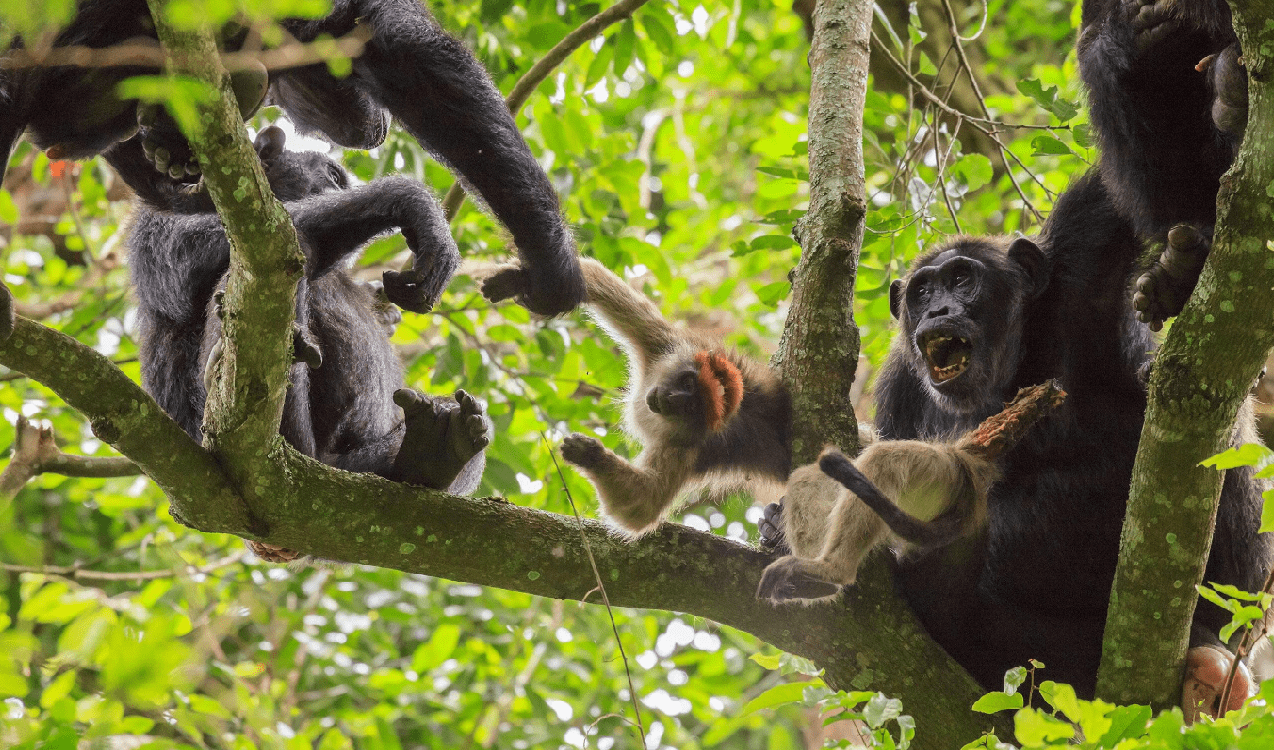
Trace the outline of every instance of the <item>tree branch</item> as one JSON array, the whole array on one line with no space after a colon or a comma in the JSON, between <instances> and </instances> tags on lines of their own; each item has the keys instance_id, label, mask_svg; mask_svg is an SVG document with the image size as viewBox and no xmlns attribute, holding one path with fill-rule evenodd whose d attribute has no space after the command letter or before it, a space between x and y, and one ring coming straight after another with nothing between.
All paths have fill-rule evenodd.
<instances>
[{"instance_id":1,"label":"tree branch","mask_svg":"<svg viewBox=\"0 0 1274 750\"><path fill-rule=\"evenodd\" d=\"M1097 692L1105 701L1149 703L1160 708L1177 704L1192 617L1211 543L1223 474L1197 464L1229 446L1235 418L1274 343L1274 323L1269 314L1274 271L1270 266L1271 211L1267 187L1274 183L1274 60L1269 53L1274 43L1274 3L1270 0L1231 0L1235 22L1249 76L1248 126L1235 164L1222 179L1214 244L1196 290L1159 350L1150 383L1149 404L1135 466L1118 567L1107 620Z\"/></svg>"},{"instance_id":2,"label":"tree branch","mask_svg":"<svg viewBox=\"0 0 1274 750\"><path fill-rule=\"evenodd\" d=\"M162 412L155 401L104 356L65 335L28 320L17 317L12 334L0 342L0 364L21 371L53 390L68 404L87 417L96 436L133 460L171 498L174 518L206 531L239 532L251 528L246 508L211 455L199 447L175 422ZM8 299L8 289L0 286L3 296Z\"/></svg>"},{"instance_id":3,"label":"tree branch","mask_svg":"<svg viewBox=\"0 0 1274 750\"><path fill-rule=\"evenodd\" d=\"M9 463L0 474L0 498L12 497L33 477L42 473L58 473L66 476L108 478L138 475L142 471L130 460L124 457L101 457L64 454L57 446L52 426L35 424L20 415L15 426L15 438Z\"/></svg>"}]
</instances>

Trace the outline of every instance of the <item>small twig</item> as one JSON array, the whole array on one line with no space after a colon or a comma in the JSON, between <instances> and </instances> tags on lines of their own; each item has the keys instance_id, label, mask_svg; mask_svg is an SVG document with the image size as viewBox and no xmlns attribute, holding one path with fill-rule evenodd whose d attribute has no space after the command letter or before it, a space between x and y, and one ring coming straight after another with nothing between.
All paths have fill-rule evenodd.
<instances>
[{"instance_id":1,"label":"small twig","mask_svg":"<svg viewBox=\"0 0 1274 750\"><path fill-rule=\"evenodd\" d=\"M85 68L105 68L127 66L152 66L163 69L169 59L160 44L126 43L103 48L93 48L76 45L56 47L34 47L10 50L0 60L0 69L61 66ZM256 70L263 64L270 72L326 62L336 54L350 58L359 57L371 35L371 31L360 25L353 32L337 39L305 43L293 41L269 50L226 52L220 56L227 71Z\"/></svg>"},{"instance_id":2,"label":"small twig","mask_svg":"<svg viewBox=\"0 0 1274 750\"><path fill-rule=\"evenodd\" d=\"M0 564L0 569L7 572L57 576L73 580L118 582L123 581L134 581L139 582L174 577L182 574L189 575L203 574L238 563L247 554L247 550L241 550L217 561L200 567L186 565L184 570L163 570L141 571L134 573L97 571L83 569L77 566L27 566Z\"/></svg>"},{"instance_id":3,"label":"small twig","mask_svg":"<svg viewBox=\"0 0 1274 750\"><path fill-rule=\"evenodd\" d=\"M142 472L132 461L124 457L100 457L64 454L57 446L52 426L32 424L25 416L19 416L15 428L15 440L10 461L0 474L0 498L12 498L32 478L42 473L55 473L67 476L87 478L112 478L138 475Z\"/></svg>"},{"instance_id":4,"label":"small twig","mask_svg":"<svg viewBox=\"0 0 1274 750\"><path fill-rule=\"evenodd\" d=\"M1228 671L1225 683L1218 706L1218 718L1226 711L1240 662L1253 646L1255 641L1265 634L1264 618L1261 620L1261 627L1257 627L1255 623L1249 624L1240 642ZM1274 594L1274 569L1271 569L1262 588L1262 594Z\"/></svg>"},{"instance_id":5,"label":"small twig","mask_svg":"<svg viewBox=\"0 0 1274 750\"><path fill-rule=\"evenodd\" d=\"M507 108L516 115L534 90L545 80L555 68L563 62L577 49L595 37L605 28L626 19L648 0L621 0L616 4L592 17L573 30L521 76L506 99ZM465 190L458 180L448 192L443 201L444 212L448 220L454 217L464 199Z\"/></svg>"},{"instance_id":6,"label":"small twig","mask_svg":"<svg viewBox=\"0 0 1274 750\"><path fill-rule=\"evenodd\" d=\"M583 522L566 482L563 471L552 448L545 435L541 433L542 440L544 440L570 506L579 526L580 535L606 609L623 663L629 687L631 701L636 715L636 724L643 746L647 744L637 696L628 660L615 621L613 612L584 527Z\"/></svg>"}]
</instances>

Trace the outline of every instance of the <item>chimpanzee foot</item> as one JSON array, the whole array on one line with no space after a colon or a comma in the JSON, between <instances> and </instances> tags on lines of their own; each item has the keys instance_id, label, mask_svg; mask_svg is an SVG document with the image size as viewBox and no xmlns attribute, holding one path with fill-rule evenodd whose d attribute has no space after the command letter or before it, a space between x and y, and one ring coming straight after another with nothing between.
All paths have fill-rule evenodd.
<instances>
[{"instance_id":1,"label":"chimpanzee foot","mask_svg":"<svg viewBox=\"0 0 1274 750\"><path fill-rule=\"evenodd\" d=\"M1165 248L1152 267L1138 279L1132 305L1139 320L1148 324L1152 330L1160 330L1165 320L1180 313L1195 287L1211 246L1209 235L1190 225L1179 225L1170 229Z\"/></svg>"},{"instance_id":2,"label":"chimpanzee foot","mask_svg":"<svg viewBox=\"0 0 1274 750\"><path fill-rule=\"evenodd\" d=\"M1235 142L1240 141L1246 127L1248 112L1248 94L1247 73L1237 42L1218 53L1205 58L1195 67L1207 77L1214 96L1211 113L1215 125L1219 131Z\"/></svg>"},{"instance_id":3,"label":"chimpanzee foot","mask_svg":"<svg viewBox=\"0 0 1274 750\"><path fill-rule=\"evenodd\" d=\"M250 551L263 561L273 563L289 563L301 557L301 553L285 548L250 540L244 540L247 547Z\"/></svg>"},{"instance_id":4,"label":"chimpanzee foot","mask_svg":"<svg viewBox=\"0 0 1274 750\"><path fill-rule=\"evenodd\" d=\"M762 516L758 523L759 543L762 549L781 555L789 555L793 554L782 530L783 497L778 502L766 505L762 511Z\"/></svg>"},{"instance_id":5,"label":"chimpanzee foot","mask_svg":"<svg viewBox=\"0 0 1274 750\"><path fill-rule=\"evenodd\" d=\"M469 462L489 445L491 438L491 427L480 402L463 390L456 391L455 401L428 396L404 387L394 393L394 402L404 410L406 430L391 472L392 479L442 490L448 489Z\"/></svg>"},{"instance_id":6,"label":"chimpanzee foot","mask_svg":"<svg viewBox=\"0 0 1274 750\"><path fill-rule=\"evenodd\" d=\"M295 321L292 323L293 335L293 362L304 362L310 369L317 369L322 366L323 360L321 349L313 340L308 331Z\"/></svg>"},{"instance_id":7,"label":"chimpanzee foot","mask_svg":"<svg viewBox=\"0 0 1274 750\"><path fill-rule=\"evenodd\" d=\"M1138 51L1144 51L1156 45L1168 35L1180 28L1180 21L1177 16L1175 7L1177 0L1123 0L1124 10L1129 16L1136 39Z\"/></svg>"},{"instance_id":8,"label":"chimpanzee foot","mask_svg":"<svg viewBox=\"0 0 1274 750\"><path fill-rule=\"evenodd\" d=\"M1246 664L1240 663L1225 707L1219 705L1229 670L1235 657L1224 647L1217 645L1191 647L1187 654L1186 675L1182 688L1181 706L1187 723L1193 723L1202 715L1218 717L1229 711L1240 708L1245 700L1254 693L1256 684Z\"/></svg>"},{"instance_id":9,"label":"chimpanzee foot","mask_svg":"<svg viewBox=\"0 0 1274 750\"><path fill-rule=\"evenodd\" d=\"M143 152L157 171L177 180L200 174L198 162L189 144L174 121L161 104L143 103L137 106L137 116Z\"/></svg>"}]
</instances>

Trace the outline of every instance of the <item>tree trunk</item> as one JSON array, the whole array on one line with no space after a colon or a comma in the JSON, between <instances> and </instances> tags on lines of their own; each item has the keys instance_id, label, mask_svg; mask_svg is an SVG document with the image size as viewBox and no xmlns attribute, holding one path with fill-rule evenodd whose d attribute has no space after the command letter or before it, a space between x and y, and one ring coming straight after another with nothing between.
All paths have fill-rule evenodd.
<instances>
[{"instance_id":1,"label":"tree trunk","mask_svg":"<svg viewBox=\"0 0 1274 750\"><path fill-rule=\"evenodd\" d=\"M1228 447L1235 419L1274 342L1274 320L1270 315L1274 277L1270 240L1273 215L1270 198L1274 191L1274 63L1269 52L1274 44L1274 1L1237 0L1231 3L1249 77L1249 115L1245 140L1233 168L1222 179L1214 244L1194 295L1171 329L1157 355L1150 384L1149 405L1135 466L1117 573L1108 614L1097 693L1103 699L1120 703L1139 702L1162 708L1177 704L1193 614L1211 543L1223 475L1198 463Z\"/></svg>"}]
</instances>

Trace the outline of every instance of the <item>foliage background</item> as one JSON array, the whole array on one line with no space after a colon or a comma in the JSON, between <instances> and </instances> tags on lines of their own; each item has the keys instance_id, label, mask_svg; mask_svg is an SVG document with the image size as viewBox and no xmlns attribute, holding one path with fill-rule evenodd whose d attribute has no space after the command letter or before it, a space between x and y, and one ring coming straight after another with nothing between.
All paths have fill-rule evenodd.
<instances>
[{"instance_id":1,"label":"foliage background","mask_svg":"<svg viewBox=\"0 0 1274 750\"><path fill-rule=\"evenodd\" d=\"M613 629L606 610L373 568L291 569L266 565L245 554L238 539L192 533L169 520L163 495L145 478L75 479L45 473L0 507L0 744L73 748L79 736L143 735L163 746L234 748L532 748L636 746L629 686L637 693L648 747L800 748L821 746L821 722L797 705L748 711L744 704L791 679L756 639L699 619L661 612L616 610ZM790 271L799 253L789 233L806 204L807 44L802 18L783 0L704 3L653 0L567 60L532 96L518 121L559 191L582 251L638 279L669 317L724 336L740 348L768 357L781 332ZM875 33L918 78L907 82L876 48L864 122L871 209L859 272L858 311L863 340L862 387L890 345L887 285L923 246L955 233L1031 231L1061 189L1095 159L1080 103L1072 45L1079 3L1043 0L956 2L952 7L991 119L1021 127L984 126L999 142L945 116L915 86L923 81L942 102L965 102L943 2L882 2ZM564 513L571 507L550 451L571 430L594 431L622 452L615 399L624 379L623 357L582 315L535 322L514 305L491 309L462 275L432 315L406 315L395 336L413 386L439 394L463 387L486 397L498 430L481 493ZM27 314L93 345L138 378L136 334L123 247L128 195L103 162L53 164L24 144L12 157L0 204L4 278ZM565 34L604 7L596 3L443 0L429 3L438 20L474 50L504 91ZM2 373L0 445L12 445L17 415L49 421L67 453L108 455L84 422L48 391L15 373ZM397 131L376 151L340 155L360 181L396 171L419 177L444 194L453 176ZM683 522L739 538L754 537L757 512L748 498L699 498ZM499 259L508 254L500 227L469 201L455 219L455 235L467 259ZM366 250L357 272L371 279L405 259L405 243L393 235ZM567 468L565 485L582 514L597 512L590 486ZM30 4L0 0L0 19ZM870 419L869 397L857 414Z\"/></svg>"}]
</instances>

